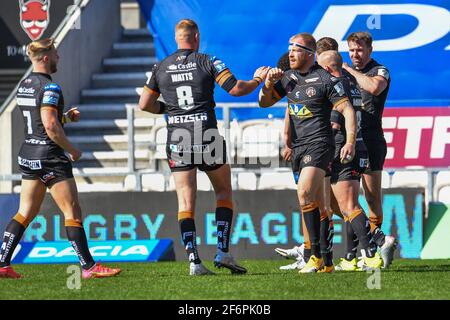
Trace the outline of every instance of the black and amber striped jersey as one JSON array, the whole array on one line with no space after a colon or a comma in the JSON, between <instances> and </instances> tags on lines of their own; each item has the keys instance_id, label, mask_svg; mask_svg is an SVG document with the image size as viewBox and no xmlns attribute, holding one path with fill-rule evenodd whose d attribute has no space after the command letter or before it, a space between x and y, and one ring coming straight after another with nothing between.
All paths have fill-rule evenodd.
<instances>
[{"instance_id":1,"label":"black and amber striped jersey","mask_svg":"<svg viewBox=\"0 0 450 320\"><path fill-rule=\"evenodd\" d=\"M204 130L211 128L217 128L217 122L215 112L214 90L216 81L224 90L228 92L233 88L236 83L236 79L225 64L217 57L205 54L189 49L180 49L153 67L151 74L144 88L161 95L164 101L168 115L167 120L169 131L173 128L178 128L193 129L194 125L201 123L201 128Z\"/></svg>"},{"instance_id":2,"label":"black and amber striped jersey","mask_svg":"<svg viewBox=\"0 0 450 320\"><path fill-rule=\"evenodd\" d=\"M51 76L47 74L32 72L28 77L21 81L16 94L16 101L23 117L25 128L25 140L22 145L19 155L19 159L33 159L37 160L48 159L59 156L64 154L64 150L48 137L41 118L41 108L53 108L57 110L58 114L58 118L62 123L64 107L64 100L61 88L59 85L53 82Z\"/></svg>"},{"instance_id":3,"label":"black and amber striped jersey","mask_svg":"<svg viewBox=\"0 0 450 320\"><path fill-rule=\"evenodd\" d=\"M275 84L275 95L280 99L286 96L288 100L288 106L289 110L292 142L293 147L295 147L317 141L324 141L334 146L330 121L330 117L333 107L349 99L342 83L339 79L333 77L323 68L316 64L308 72L303 74L296 70L291 69L285 72L281 80Z\"/></svg>"}]
</instances>

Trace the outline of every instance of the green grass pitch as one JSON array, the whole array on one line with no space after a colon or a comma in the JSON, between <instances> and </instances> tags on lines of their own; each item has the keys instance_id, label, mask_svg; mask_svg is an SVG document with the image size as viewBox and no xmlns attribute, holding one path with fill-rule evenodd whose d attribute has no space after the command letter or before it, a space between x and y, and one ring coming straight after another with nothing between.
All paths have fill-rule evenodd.
<instances>
[{"instance_id":1,"label":"green grass pitch","mask_svg":"<svg viewBox=\"0 0 450 320\"><path fill-rule=\"evenodd\" d=\"M381 271L379 282L370 277L376 275L365 272L336 272L332 274L299 274L295 271L282 271L277 269L289 260L245 260L241 261L250 271L245 275L231 275L227 269L218 270L215 276L192 277L188 275L188 262L133 263L120 263L107 265L122 267L122 273L114 278L81 280L81 289L68 289L67 284L68 278L67 265L16 265L14 269L24 277L18 280L10 279L0 279L0 299L168 299L173 300L196 299L236 300L247 299L280 300L329 299L450 299L450 260L396 260L390 269ZM379 283L379 289L368 289L367 282L375 286ZM211 262L206 261L205 265L214 270Z\"/></svg>"}]
</instances>

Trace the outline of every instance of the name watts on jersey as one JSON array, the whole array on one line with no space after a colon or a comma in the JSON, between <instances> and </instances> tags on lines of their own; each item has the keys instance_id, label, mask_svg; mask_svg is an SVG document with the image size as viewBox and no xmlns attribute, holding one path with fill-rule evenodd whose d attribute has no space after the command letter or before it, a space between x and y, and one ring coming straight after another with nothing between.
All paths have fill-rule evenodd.
<instances>
[{"instance_id":1,"label":"name watts on jersey","mask_svg":"<svg viewBox=\"0 0 450 320\"><path fill-rule=\"evenodd\" d=\"M172 81L173 82L177 82L193 80L193 75L190 71L189 73L173 74L171 75Z\"/></svg>"},{"instance_id":2,"label":"name watts on jersey","mask_svg":"<svg viewBox=\"0 0 450 320\"><path fill-rule=\"evenodd\" d=\"M174 124L187 123L199 121L207 121L208 117L207 113L196 113L198 114L187 115L169 116L168 119L168 124Z\"/></svg>"},{"instance_id":3,"label":"name watts on jersey","mask_svg":"<svg viewBox=\"0 0 450 320\"><path fill-rule=\"evenodd\" d=\"M18 157L18 161L19 165L30 168L32 170L38 170L42 169L42 165L40 160L32 160L24 159L20 157Z\"/></svg>"}]
</instances>

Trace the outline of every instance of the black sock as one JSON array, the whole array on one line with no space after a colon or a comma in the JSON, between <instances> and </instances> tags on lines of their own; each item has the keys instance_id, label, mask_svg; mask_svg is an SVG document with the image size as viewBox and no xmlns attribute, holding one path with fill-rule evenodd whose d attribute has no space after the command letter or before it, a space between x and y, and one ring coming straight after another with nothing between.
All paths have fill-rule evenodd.
<instances>
[{"instance_id":1,"label":"black sock","mask_svg":"<svg viewBox=\"0 0 450 320\"><path fill-rule=\"evenodd\" d=\"M323 257L325 266L329 266L333 265L332 256L332 235L330 226L330 222L328 216L326 217L320 221L320 249L322 257Z\"/></svg>"},{"instance_id":2,"label":"black sock","mask_svg":"<svg viewBox=\"0 0 450 320\"><path fill-rule=\"evenodd\" d=\"M379 247L383 246L385 242L385 235L383 231L378 227L373 230L372 235L373 240L376 244Z\"/></svg>"},{"instance_id":3,"label":"black sock","mask_svg":"<svg viewBox=\"0 0 450 320\"><path fill-rule=\"evenodd\" d=\"M3 240L0 249L0 267L10 266L12 256L14 251L21 239L26 228L20 223L13 218L8 225L4 233Z\"/></svg>"},{"instance_id":4,"label":"black sock","mask_svg":"<svg viewBox=\"0 0 450 320\"><path fill-rule=\"evenodd\" d=\"M217 235L218 239L218 249L224 252L229 252L229 244L231 229L233 214L233 210L229 208L223 207L217 207L216 210Z\"/></svg>"},{"instance_id":5,"label":"black sock","mask_svg":"<svg viewBox=\"0 0 450 320\"><path fill-rule=\"evenodd\" d=\"M194 219L190 218L186 218L179 221L180 228L183 242L188 256L189 262L193 262L196 264L202 263L198 255L197 247L196 242L196 232L195 223Z\"/></svg>"},{"instance_id":6,"label":"black sock","mask_svg":"<svg viewBox=\"0 0 450 320\"><path fill-rule=\"evenodd\" d=\"M356 258L357 250L357 249L359 242L358 238L354 231L350 221L347 220L345 223L346 233L346 248L345 260L350 261Z\"/></svg>"},{"instance_id":7,"label":"black sock","mask_svg":"<svg viewBox=\"0 0 450 320\"><path fill-rule=\"evenodd\" d=\"M307 263L308 262L311 255L311 249L304 249L304 255L303 253L305 263Z\"/></svg>"},{"instance_id":8,"label":"black sock","mask_svg":"<svg viewBox=\"0 0 450 320\"><path fill-rule=\"evenodd\" d=\"M306 226L308 232L311 245L311 256L313 255L318 258L322 258L320 251L320 246L319 242L320 236L320 212L318 207L313 208L310 204L302 207L302 214L304 214L304 218ZM305 206L308 211L304 211Z\"/></svg>"},{"instance_id":9,"label":"black sock","mask_svg":"<svg viewBox=\"0 0 450 320\"><path fill-rule=\"evenodd\" d=\"M66 231L68 239L76 253L79 259L81 266L84 270L88 270L94 266L95 262L90 253L85 232L84 227L72 226L66 226Z\"/></svg>"},{"instance_id":10,"label":"black sock","mask_svg":"<svg viewBox=\"0 0 450 320\"><path fill-rule=\"evenodd\" d=\"M376 245L372 239L372 235L370 229L369 221L367 217L360 208L352 213L352 217L350 218L350 222L353 229L357 236L362 247L365 252L367 257L373 257L375 254L377 249Z\"/></svg>"}]
</instances>

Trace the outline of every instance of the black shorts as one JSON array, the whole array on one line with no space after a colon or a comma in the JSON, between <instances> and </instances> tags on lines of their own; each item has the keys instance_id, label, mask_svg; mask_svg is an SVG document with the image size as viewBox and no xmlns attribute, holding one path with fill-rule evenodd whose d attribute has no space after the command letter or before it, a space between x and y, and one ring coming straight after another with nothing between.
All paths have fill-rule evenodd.
<instances>
[{"instance_id":1,"label":"black shorts","mask_svg":"<svg viewBox=\"0 0 450 320\"><path fill-rule=\"evenodd\" d=\"M336 152L334 160L331 167L331 177L330 181L333 185L341 181L348 181L355 180L359 181L362 175L368 167L368 152L365 150L356 150L354 159L350 162L345 164L341 163L340 152L341 147L337 147L339 148L339 152Z\"/></svg>"},{"instance_id":2,"label":"black shorts","mask_svg":"<svg viewBox=\"0 0 450 320\"><path fill-rule=\"evenodd\" d=\"M334 153L334 145L329 144L328 142L319 141L317 142L313 142L307 145L303 145L298 147L294 147L292 151L292 169L294 173L300 173L303 168L308 167L314 167L322 169L326 172L330 168Z\"/></svg>"},{"instance_id":3,"label":"black shorts","mask_svg":"<svg viewBox=\"0 0 450 320\"><path fill-rule=\"evenodd\" d=\"M40 160L36 160L24 159L19 156L18 160L20 171L22 174L22 179L27 180L38 180L38 179L44 183L46 187L52 187L55 183L72 178L73 178L72 166L71 162L68 158L64 155L53 158Z\"/></svg>"},{"instance_id":4,"label":"black shorts","mask_svg":"<svg viewBox=\"0 0 450 320\"><path fill-rule=\"evenodd\" d=\"M217 169L227 163L226 143L223 137L219 137L219 141L200 145L181 145L168 143L166 147L166 151L171 172L188 171L197 168L202 171L212 171Z\"/></svg>"},{"instance_id":5,"label":"black shorts","mask_svg":"<svg viewBox=\"0 0 450 320\"><path fill-rule=\"evenodd\" d=\"M364 141L366 145L368 151L369 163L369 167L370 171L379 171L383 170L383 168L387 152L387 145L385 140L384 139L380 140L367 140L365 139Z\"/></svg>"}]
</instances>

